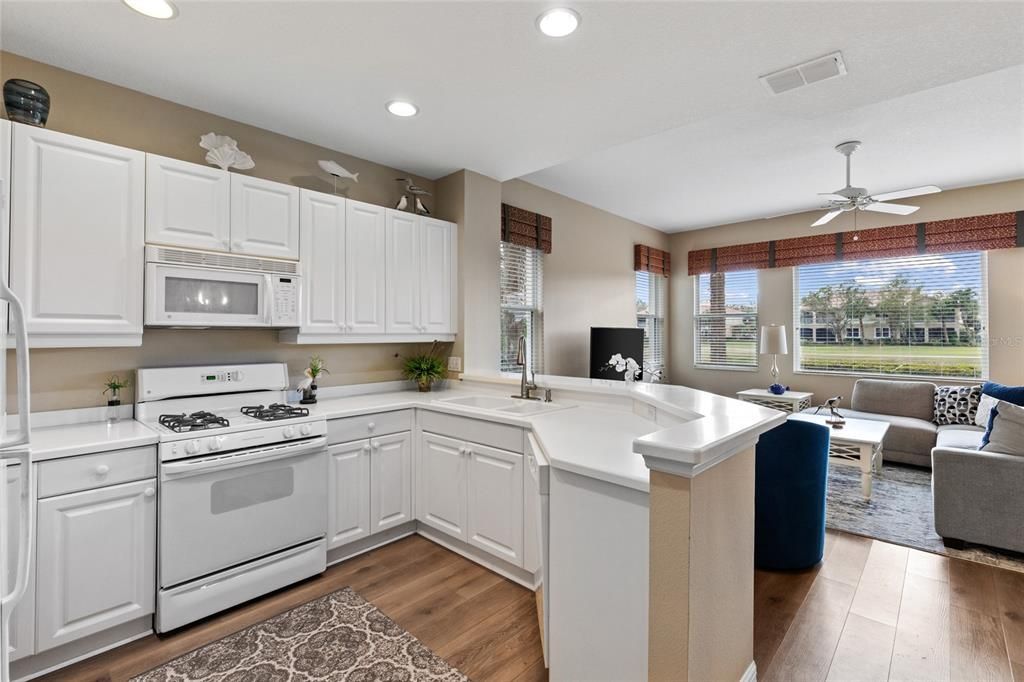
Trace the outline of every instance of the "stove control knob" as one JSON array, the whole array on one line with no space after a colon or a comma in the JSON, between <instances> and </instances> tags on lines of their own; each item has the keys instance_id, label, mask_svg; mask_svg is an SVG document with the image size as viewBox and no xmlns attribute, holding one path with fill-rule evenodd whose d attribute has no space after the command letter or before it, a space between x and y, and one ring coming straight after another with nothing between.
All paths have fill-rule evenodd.
<instances>
[{"instance_id":1,"label":"stove control knob","mask_svg":"<svg viewBox=\"0 0 1024 682\"><path fill-rule=\"evenodd\" d=\"M313 430L312 425L307 423L308 424L301 424L300 431L302 435L307 436L311 435Z\"/></svg>"},{"instance_id":2,"label":"stove control knob","mask_svg":"<svg viewBox=\"0 0 1024 682\"><path fill-rule=\"evenodd\" d=\"M295 437L296 433L294 425L290 425L283 428L283 434L284 438L291 438Z\"/></svg>"},{"instance_id":3,"label":"stove control knob","mask_svg":"<svg viewBox=\"0 0 1024 682\"><path fill-rule=\"evenodd\" d=\"M199 440L193 440L185 443L185 453L191 455L199 453L201 448Z\"/></svg>"},{"instance_id":4,"label":"stove control knob","mask_svg":"<svg viewBox=\"0 0 1024 682\"><path fill-rule=\"evenodd\" d=\"M225 440L223 436L216 436L218 437L211 438L208 445L208 449L211 451L219 451L222 447Z\"/></svg>"}]
</instances>

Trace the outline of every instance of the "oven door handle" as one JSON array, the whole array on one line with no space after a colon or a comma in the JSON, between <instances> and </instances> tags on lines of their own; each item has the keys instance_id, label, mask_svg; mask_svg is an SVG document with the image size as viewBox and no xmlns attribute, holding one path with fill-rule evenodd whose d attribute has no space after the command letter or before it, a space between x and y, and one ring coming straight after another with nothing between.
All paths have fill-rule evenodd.
<instances>
[{"instance_id":1,"label":"oven door handle","mask_svg":"<svg viewBox=\"0 0 1024 682\"><path fill-rule=\"evenodd\" d=\"M176 479L213 471L221 471L251 464L268 462L313 453L325 449L327 440L324 435L316 438L292 444L246 451L237 453L162 464L161 473L163 477Z\"/></svg>"}]
</instances>

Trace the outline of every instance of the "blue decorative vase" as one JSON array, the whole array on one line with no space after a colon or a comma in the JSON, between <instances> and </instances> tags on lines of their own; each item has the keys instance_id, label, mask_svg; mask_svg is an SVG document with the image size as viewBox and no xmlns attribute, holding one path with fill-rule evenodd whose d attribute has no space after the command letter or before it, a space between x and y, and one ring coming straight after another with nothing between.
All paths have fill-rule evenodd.
<instances>
[{"instance_id":1,"label":"blue decorative vase","mask_svg":"<svg viewBox=\"0 0 1024 682\"><path fill-rule=\"evenodd\" d=\"M774 383L767 388L772 394L779 395L783 395L788 388L787 386L782 385L778 383Z\"/></svg>"},{"instance_id":2,"label":"blue decorative vase","mask_svg":"<svg viewBox=\"0 0 1024 682\"><path fill-rule=\"evenodd\" d=\"M8 118L12 121L40 127L45 127L50 107L50 98L48 93L42 86L27 80L14 78L5 82L3 88L4 104Z\"/></svg>"}]
</instances>

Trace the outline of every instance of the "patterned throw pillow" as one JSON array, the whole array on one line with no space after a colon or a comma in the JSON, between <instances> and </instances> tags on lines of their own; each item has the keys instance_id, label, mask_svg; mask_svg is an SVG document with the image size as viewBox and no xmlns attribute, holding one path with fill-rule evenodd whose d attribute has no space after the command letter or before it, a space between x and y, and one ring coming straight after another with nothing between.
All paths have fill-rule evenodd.
<instances>
[{"instance_id":1,"label":"patterned throw pillow","mask_svg":"<svg viewBox=\"0 0 1024 682\"><path fill-rule=\"evenodd\" d=\"M975 386L940 386L936 388L934 399L934 411L933 422L938 425L950 425L954 424L969 425L974 425L982 393L980 384Z\"/></svg>"}]
</instances>

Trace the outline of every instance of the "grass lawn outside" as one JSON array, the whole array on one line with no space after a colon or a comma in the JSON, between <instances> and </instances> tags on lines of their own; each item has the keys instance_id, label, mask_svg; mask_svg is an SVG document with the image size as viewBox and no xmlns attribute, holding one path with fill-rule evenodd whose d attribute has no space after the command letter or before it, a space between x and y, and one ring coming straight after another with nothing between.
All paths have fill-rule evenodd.
<instances>
[{"instance_id":1,"label":"grass lawn outside","mask_svg":"<svg viewBox=\"0 0 1024 682\"><path fill-rule=\"evenodd\" d=\"M982 374L982 348L978 346L927 346L828 344L810 344L802 343L799 350L800 369L813 371L860 372L867 374L917 375L922 376L977 378ZM726 341L726 361L729 365L757 367L756 343L751 341ZM710 364L710 344L701 344L698 364Z\"/></svg>"}]
</instances>

